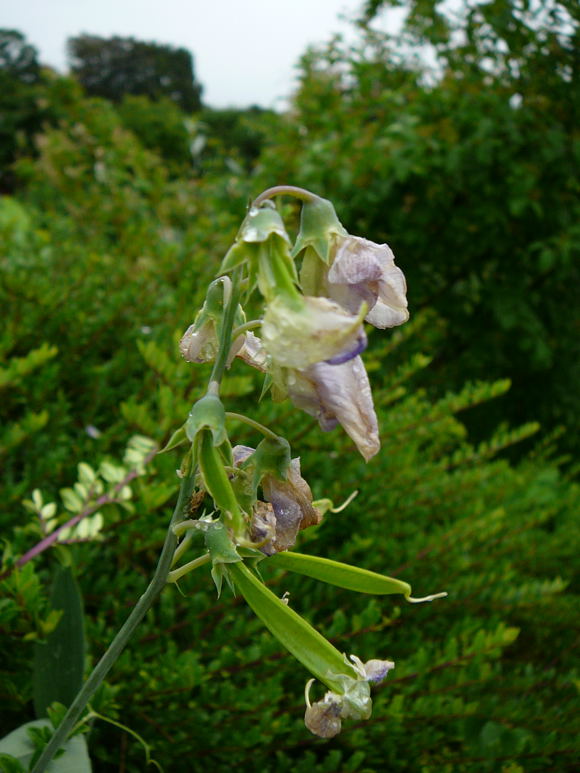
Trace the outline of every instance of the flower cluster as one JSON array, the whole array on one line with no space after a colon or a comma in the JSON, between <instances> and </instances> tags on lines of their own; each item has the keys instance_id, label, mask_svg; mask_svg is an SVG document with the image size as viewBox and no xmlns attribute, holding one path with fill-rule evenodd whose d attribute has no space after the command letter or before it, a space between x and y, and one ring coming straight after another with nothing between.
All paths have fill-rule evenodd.
<instances>
[{"instance_id":1,"label":"flower cluster","mask_svg":"<svg viewBox=\"0 0 580 773\"><path fill-rule=\"evenodd\" d=\"M239 591L270 631L328 689L322 699L311 704L307 685L305 724L313 733L327 739L337 735L345 718L367 719L371 712L370 683L381 681L395 665L392 661L346 658L291 608L287 599L279 599L264 584L254 570L261 561L350 590L380 594L401 593L412 602L408 583L341 563L291 551L301 530L320 523L324 511L333 507L329 500L313 501L311 489L301 474L299 458L291 458L289 442L250 418L226 413L219 397L219 384L224 371L236 357L265 374L274 401L288 399L299 409L316 418L325 432L341 424L367 462L380 448L378 423L368 376L361 356L367 344L364 322L382 330L402 324L408 319L405 278L388 246L346 233L330 202L302 190L284 186L267 191L254 202L222 264L220 277L210 285L203 307L182 338L179 347L186 361L215 362L207 394L194 405L188 419L169 447L189 439L192 444L189 460L196 485L212 499L217 518L207 516L187 522L178 533L188 528L203 530L207 554L170 573L175 581L193 566L212 561L211 574L220 593L223 579ZM284 192L298 192L303 201L299 234L293 247L280 215L268 198ZM230 445L225 424L228 416L247 423L265 435L259 446ZM248 320L247 312L258 305L258 318Z\"/></svg>"},{"instance_id":2,"label":"flower cluster","mask_svg":"<svg viewBox=\"0 0 580 773\"><path fill-rule=\"evenodd\" d=\"M391 248L347 233L340 223L330 202L313 196L303 206L300 232L293 251L289 251L290 242L280 217L267 201L262 207L251 208L221 269L226 273L242 265L247 267L248 282L257 284L265 300L260 337L250 333L237 337L231 347L230 360L237 355L254 367L270 375L274 400L289 399L300 409L317 418L322 429L328 431L341 424L367 462L380 448L378 424L366 369L360 356L367 344L363 321L381 329L400 325L408 319L405 276L397 266ZM191 362L207 359L216 345L216 324L206 307L210 305L207 300L195 324L188 329L181 342L182 355ZM293 257L301 263L300 273L296 270Z\"/></svg>"}]
</instances>

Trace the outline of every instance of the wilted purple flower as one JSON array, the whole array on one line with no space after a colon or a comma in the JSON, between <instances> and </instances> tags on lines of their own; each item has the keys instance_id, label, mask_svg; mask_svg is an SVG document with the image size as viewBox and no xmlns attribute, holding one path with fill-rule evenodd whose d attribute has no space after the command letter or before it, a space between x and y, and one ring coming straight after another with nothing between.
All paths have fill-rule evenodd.
<instances>
[{"instance_id":1,"label":"wilted purple flower","mask_svg":"<svg viewBox=\"0 0 580 773\"><path fill-rule=\"evenodd\" d=\"M332 738L340 733L342 725L341 717L342 709L342 702L339 696L331 692L327 692L324 699L313 704L308 703L305 713L304 721L307 728L314 734L322 738Z\"/></svg>"},{"instance_id":2,"label":"wilted purple flower","mask_svg":"<svg viewBox=\"0 0 580 773\"><path fill-rule=\"evenodd\" d=\"M368 311L364 319L376 327L382 329L399 325L407 321L409 317L406 295L406 282L403 272L395 264L395 257L387 244L377 244L364 238L350 235L339 235L335 237L336 250L335 255L327 276L327 290L330 297L352 313L357 313L363 302L367 304Z\"/></svg>"},{"instance_id":3,"label":"wilted purple flower","mask_svg":"<svg viewBox=\"0 0 580 773\"><path fill-rule=\"evenodd\" d=\"M379 451L380 447L377 418L374 408L371 389L366 370L361 358L358 356L346 362L336 365L320 362L300 371L295 370L287 372L286 387L290 398L295 405L309 414L317 418L322 429L328 432L340 423L356 445L360 452L367 461Z\"/></svg>"},{"instance_id":4,"label":"wilted purple flower","mask_svg":"<svg viewBox=\"0 0 580 773\"><path fill-rule=\"evenodd\" d=\"M295 543L299 531L319 523L322 518L320 511L312 505L313 498L309 484L301 477L299 457L291 460L286 479L282 480L271 474L264 475L260 481L265 501L259 501L254 504L250 532L251 538L256 542L264 542L261 551L269 555L291 548ZM234 465L237 467L250 458L255 449L245 446L234 446L233 451Z\"/></svg>"}]
</instances>

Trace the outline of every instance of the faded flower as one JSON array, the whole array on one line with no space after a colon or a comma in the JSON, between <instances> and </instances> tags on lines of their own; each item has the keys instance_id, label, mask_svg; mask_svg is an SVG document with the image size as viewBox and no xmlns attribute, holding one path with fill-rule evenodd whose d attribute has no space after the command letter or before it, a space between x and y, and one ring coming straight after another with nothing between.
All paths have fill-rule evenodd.
<instances>
[{"instance_id":1,"label":"faded flower","mask_svg":"<svg viewBox=\"0 0 580 773\"><path fill-rule=\"evenodd\" d=\"M281 480L271 474L264 475L261 480L262 491L265 501L258 501L254 504L250 529L250 537L254 542L263 543L260 550L269 555L291 548L295 543L299 531L321 522L322 516L319 510L312 505L312 493L308 483L301 477L299 457L291 460L286 480ZM244 446L236 446L233 450L234 465L238 467L251 457L254 449Z\"/></svg>"},{"instance_id":2,"label":"faded flower","mask_svg":"<svg viewBox=\"0 0 580 773\"><path fill-rule=\"evenodd\" d=\"M363 316L357 308L357 314L351 314L336 302L327 298L303 296L298 304L290 304L282 297L276 298L267 306L262 327L263 343L266 350L276 364L287 367L302 369L321 361L344 362L360 353L366 346L366 336L361 325Z\"/></svg>"},{"instance_id":3,"label":"faded flower","mask_svg":"<svg viewBox=\"0 0 580 773\"><path fill-rule=\"evenodd\" d=\"M350 674L354 668L355 677L345 673L328 675L340 684L340 693L328 691L322 700L311 705L309 695L313 679L307 683L305 693L306 700L305 725L312 733L323 738L332 738L340 732L342 719L351 718L357 720L370 718L372 710L369 682L380 683L394 666L394 662L375 659L363 663L357 656L351 655L349 660L345 655L344 660Z\"/></svg>"},{"instance_id":4,"label":"faded flower","mask_svg":"<svg viewBox=\"0 0 580 773\"><path fill-rule=\"evenodd\" d=\"M329 296L352 313L356 313L363 302L367 305L368 311L364 319L376 327L382 329L399 325L407 321L409 317L406 295L406 282L403 272L395 264L395 257L387 244L377 244L361 237L346 235L335 236L336 249L334 259L327 275L327 287Z\"/></svg>"},{"instance_id":5,"label":"faded flower","mask_svg":"<svg viewBox=\"0 0 580 773\"><path fill-rule=\"evenodd\" d=\"M362 358L358 356L346 362L335 366L321 361L301 371L288 371L286 378L286 387L291 400L295 405L309 414L317 418L322 429L327 432L340 424L355 443L360 452L367 461L379 451L380 445L377 417L374 408L370 384Z\"/></svg>"}]
</instances>

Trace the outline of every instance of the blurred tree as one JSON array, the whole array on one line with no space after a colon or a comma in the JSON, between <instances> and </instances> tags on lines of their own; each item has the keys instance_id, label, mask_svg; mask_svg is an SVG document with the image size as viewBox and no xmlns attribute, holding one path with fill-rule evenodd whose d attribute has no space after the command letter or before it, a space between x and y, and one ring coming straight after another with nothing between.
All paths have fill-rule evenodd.
<instances>
[{"instance_id":1,"label":"blurred tree","mask_svg":"<svg viewBox=\"0 0 580 773\"><path fill-rule=\"evenodd\" d=\"M152 99L169 98L185 111L192 112L200 109L202 86L195 80L192 55L186 49L121 37L103 38L91 35L83 35L68 39L67 46L72 70L89 95L104 97L118 103L126 94L147 96Z\"/></svg>"},{"instance_id":2,"label":"blurred tree","mask_svg":"<svg viewBox=\"0 0 580 773\"><path fill-rule=\"evenodd\" d=\"M37 49L26 41L25 36L19 31L12 29L0 29L0 73L3 79L3 85L6 77L28 84L37 82L39 78L40 68L37 56Z\"/></svg>"}]
</instances>

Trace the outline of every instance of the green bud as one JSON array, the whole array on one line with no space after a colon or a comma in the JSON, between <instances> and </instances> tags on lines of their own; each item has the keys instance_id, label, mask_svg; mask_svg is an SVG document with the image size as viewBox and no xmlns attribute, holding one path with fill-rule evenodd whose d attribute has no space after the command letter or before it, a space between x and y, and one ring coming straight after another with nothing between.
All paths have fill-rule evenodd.
<instances>
[{"instance_id":1,"label":"green bud","mask_svg":"<svg viewBox=\"0 0 580 773\"><path fill-rule=\"evenodd\" d=\"M225 410L221 401L217 395L207 394L194 404L185 425L185 432L190 441L193 442L197 434L203 429L209 429L212 435L214 446L220 446L227 438L225 423Z\"/></svg>"},{"instance_id":2,"label":"green bud","mask_svg":"<svg viewBox=\"0 0 580 773\"><path fill-rule=\"evenodd\" d=\"M226 273L246 263L250 282L250 290L257 284L263 296L268 300L281 295L291 299L299 296L296 288L297 274L293 259L290 254L290 240L286 232L282 219L271 202L264 202L263 206L251 208L241 226L234 244L225 256L220 271Z\"/></svg>"},{"instance_id":3,"label":"green bud","mask_svg":"<svg viewBox=\"0 0 580 773\"><path fill-rule=\"evenodd\" d=\"M312 247L325 264L330 264L330 249L333 236L338 235L346 235L347 233L337 217L333 204L328 200L320 198L305 202L302 207L300 228L296 243L292 252L293 258L308 247Z\"/></svg>"},{"instance_id":4,"label":"green bud","mask_svg":"<svg viewBox=\"0 0 580 773\"><path fill-rule=\"evenodd\" d=\"M271 202L265 202L263 206L259 208L254 207L250 209L239 230L234 244L225 256L219 273L226 273L241 265L256 255L256 245L262 243L275 236L290 245L290 240L284 226L282 219Z\"/></svg>"}]
</instances>

